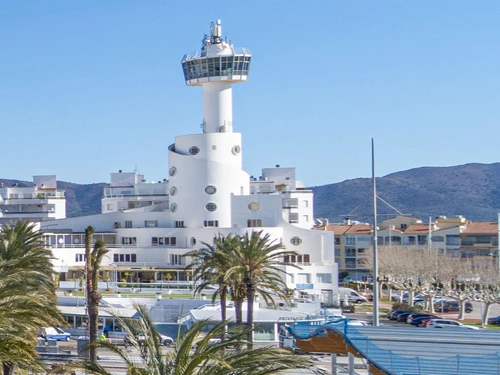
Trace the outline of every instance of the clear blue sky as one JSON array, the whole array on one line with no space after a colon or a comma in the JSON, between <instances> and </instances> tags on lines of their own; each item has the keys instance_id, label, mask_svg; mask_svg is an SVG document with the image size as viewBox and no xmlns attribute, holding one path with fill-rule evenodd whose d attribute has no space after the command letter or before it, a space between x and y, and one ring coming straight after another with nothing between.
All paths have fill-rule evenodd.
<instances>
[{"instance_id":1,"label":"clear blue sky","mask_svg":"<svg viewBox=\"0 0 500 375\"><path fill-rule=\"evenodd\" d=\"M0 115L2 163L0 177L27 180L38 174L56 174L59 180L81 183L108 182L110 172L139 170L150 181L167 177L167 147L177 135L201 132L201 88L186 87L179 62L184 54L198 49L211 21L222 18L223 32L237 46L251 49L253 56L249 82L233 87L234 130L243 133L244 168L250 175L259 175L261 167L296 166L298 177L311 187L371 175L370 140L376 138L377 176L421 166L446 166L475 162L490 163L499 161L500 109L500 1L277 1L234 1L22 0L2 0L0 4Z\"/></svg>"}]
</instances>

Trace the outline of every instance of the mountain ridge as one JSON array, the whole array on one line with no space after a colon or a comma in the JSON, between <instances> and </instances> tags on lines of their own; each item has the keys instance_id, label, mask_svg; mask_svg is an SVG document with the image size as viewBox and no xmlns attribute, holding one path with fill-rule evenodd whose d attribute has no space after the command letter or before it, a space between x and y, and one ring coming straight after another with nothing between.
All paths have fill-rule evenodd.
<instances>
[{"instance_id":1,"label":"mountain ridge","mask_svg":"<svg viewBox=\"0 0 500 375\"><path fill-rule=\"evenodd\" d=\"M461 215L472 221L497 221L500 210L500 163L485 164L481 163L469 163L464 165L445 167L432 167L426 166L393 173L376 178L379 200L377 206L380 220L401 214L407 214L425 221L438 216L452 217ZM362 222L372 222L372 178L355 178L332 184L310 187L314 194L314 210L316 218L327 218L331 222L342 222L345 217ZM65 190L67 206L67 217L72 217L96 214L101 213L101 200L106 183L79 184L62 181L57 181L58 189ZM17 185L22 186L33 186L32 182L9 179L0 179L5 186Z\"/></svg>"},{"instance_id":2,"label":"mountain ridge","mask_svg":"<svg viewBox=\"0 0 500 375\"><path fill-rule=\"evenodd\" d=\"M472 221L496 221L500 206L500 163L485 164L479 163L470 163L462 165L447 167L421 167L389 174L385 176L376 178L378 196L400 211L399 213L378 200L377 211L382 217L378 220L383 220L384 216L407 214L426 221L437 216L456 216L461 215ZM315 216L327 218L331 221L340 222L344 216L360 221L366 221L371 222L372 202L372 178L358 178L333 184L311 187L315 194ZM360 212L359 206L363 208L364 212Z\"/></svg>"}]
</instances>

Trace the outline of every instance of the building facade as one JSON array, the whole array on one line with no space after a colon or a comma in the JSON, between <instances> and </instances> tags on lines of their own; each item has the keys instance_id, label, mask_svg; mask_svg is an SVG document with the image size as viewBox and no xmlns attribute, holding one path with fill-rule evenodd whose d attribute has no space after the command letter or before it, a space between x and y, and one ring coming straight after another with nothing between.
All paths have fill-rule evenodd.
<instances>
[{"instance_id":1,"label":"building facade","mask_svg":"<svg viewBox=\"0 0 500 375\"><path fill-rule=\"evenodd\" d=\"M2 183L0 186L0 224L7 224L11 225L20 220L31 222L39 222L48 220L61 219L66 217L66 203L64 191L57 189L56 175L48 175L46 176L33 176L33 186L22 187L17 184L7 187Z\"/></svg>"},{"instance_id":2,"label":"building facade","mask_svg":"<svg viewBox=\"0 0 500 375\"><path fill-rule=\"evenodd\" d=\"M247 81L252 55L248 49L235 47L222 39L220 21L212 25L209 36L204 37L201 51L183 56L182 65L186 85L201 86L203 98L203 117L201 133L176 136L174 143L168 146L168 166L165 174L169 177L154 183L148 183L143 176L135 172L112 173L110 187L105 189L102 201L102 214L47 222L40 226L45 245L53 250L55 267L61 269L61 280L79 278L84 265L84 231L89 224L95 228L94 238L102 240L111 251L103 261L103 277L112 281L177 282L189 283L191 274L185 267L190 261L183 256L187 252L211 242L216 235L242 235L253 230L269 234L274 241L284 244L287 249L296 251L299 255L283 259L282 270L287 273L286 282L289 289L304 290L330 301L337 286L337 268L335 263L333 233L313 230L313 193L296 179L295 168L265 168L258 178L248 175L242 168L242 135L233 130L231 85Z\"/></svg>"}]
</instances>

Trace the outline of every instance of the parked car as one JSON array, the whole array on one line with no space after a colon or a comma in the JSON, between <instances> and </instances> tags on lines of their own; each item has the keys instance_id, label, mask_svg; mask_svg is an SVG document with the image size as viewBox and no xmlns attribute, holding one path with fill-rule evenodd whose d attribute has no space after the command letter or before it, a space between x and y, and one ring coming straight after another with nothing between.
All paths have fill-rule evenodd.
<instances>
[{"instance_id":1,"label":"parked car","mask_svg":"<svg viewBox=\"0 0 500 375\"><path fill-rule=\"evenodd\" d=\"M413 301L414 304L418 302L421 302L425 299L419 294L414 294ZM405 292L403 293L402 302L404 303L408 303L409 301L409 292Z\"/></svg>"},{"instance_id":2,"label":"parked car","mask_svg":"<svg viewBox=\"0 0 500 375\"><path fill-rule=\"evenodd\" d=\"M422 321L420 326L425 328L427 325L432 319L426 319Z\"/></svg>"},{"instance_id":3,"label":"parked car","mask_svg":"<svg viewBox=\"0 0 500 375\"><path fill-rule=\"evenodd\" d=\"M497 317L492 317L488 319L487 323L490 325L500 325L500 316L495 316Z\"/></svg>"},{"instance_id":4,"label":"parked car","mask_svg":"<svg viewBox=\"0 0 500 375\"><path fill-rule=\"evenodd\" d=\"M158 339L161 344L165 346L170 346L174 343L174 339L171 337L166 335L160 334L158 334ZM145 339L144 335L140 335L138 336L137 337L137 341L140 343L145 340ZM130 342L127 338L127 343L131 343Z\"/></svg>"},{"instance_id":5,"label":"parked car","mask_svg":"<svg viewBox=\"0 0 500 375\"><path fill-rule=\"evenodd\" d=\"M440 318L434 315L425 313L415 313L408 316L406 322L408 324L414 325L418 327L422 326L423 321L430 319L435 319Z\"/></svg>"},{"instance_id":6,"label":"parked car","mask_svg":"<svg viewBox=\"0 0 500 375\"><path fill-rule=\"evenodd\" d=\"M432 319L427 323L426 328L430 328L451 329L467 329L476 330L480 329L478 327L465 325L457 321L448 319Z\"/></svg>"},{"instance_id":7,"label":"parked car","mask_svg":"<svg viewBox=\"0 0 500 375\"><path fill-rule=\"evenodd\" d=\"M434 304L434 308L436 312L457 312L459 311L460 303L457 301L450 301L448 300L443 303L439 302L438 302ZM465 303L465 312L470 314L473 310L473 306L471 302L467 301Z\"/></svg>"},{"instance_id":8,"label":"parked car","mask_svg":"<svg viewBox=\"0 0 500 375\"><path fill-rule=\"evenodd\" d=\"M41 336L46 339L50 339L60 341L69 341L71 337L70 333L66 332L61 329L57 327L43 327L42 329Z\"/></svg>"},{"instance_id":9,"label":"parked car","mask_svg":"<svg viewBox=\"0 0 500 375\"><path fill-rule=\"evenodd\" d=\"M396 320L399 322L406 322L407 319L409 315L410 315L415 312L409 311L404 312L399 314L398 315Z\"/></svg>"},{"instance_id":10,"label":"parked car","mask_svg":"<svg viewBox=\"0 0 500 375\"><path fill-rule=\"evenodd\" d=\"M408 310L392 310L387 314L387 318L390 320L397 320L400 314L406 313L406 312L410 313L412 311Z\"/></svg>"},{"instance_id":11,"label":"parked car","mask_svg":"<svg viewBox=\"0 0 500 375\"><path fill-rule=\"evenodd\" d=\"M348 302L357 303L364 303L369 301L357 291L354 290L350 288L345 288L339 287L337 292L338 292L341 302L345 302L346 297L348 301Z\"/></svg>"}]
</instances>

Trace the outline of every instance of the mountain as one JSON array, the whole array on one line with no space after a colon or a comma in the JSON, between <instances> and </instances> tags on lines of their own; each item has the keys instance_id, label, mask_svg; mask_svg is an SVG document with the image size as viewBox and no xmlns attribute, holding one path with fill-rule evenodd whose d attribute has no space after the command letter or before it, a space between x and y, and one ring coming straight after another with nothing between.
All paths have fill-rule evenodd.
<instances>
[{"instance_id":1,"label":"mountain","mask_svg":"<svg viewBox=\"0 0 500 375\"><path fill-rule=\"evenodd\" d=\"M101 200L104 188L110 185L105 183L83 184L76 184L62 181L58 181L57 185L58 189L66 190L65 191L67 206L67 217L72 217L96 214L101 213Z\"/></svg>"},{"instance_id":2,"label":"mountain","mask_svg":"<svg viewBox=\"0 0 500 375\"><path fill-rule=\"evenodd\" d=\"M486 164L472 163L464 165L449 167L424 167L393 173L376 179L378 200L377 205L378 221L383 220L399 213L388 206L391 205L403 214L410 214L414 217L427 221L430 217L445 216L452 217L461 215L472 221L497 221L497 217L500 210L500 163ZM328 218L330 222L340 222L346 217L363 222L372 222L372 182L370 178L358 178L337 183L310 188L315 192L315 217L322 218Z\"/></svg>"},{"instance_id":3,"label":"mountain","mask_svg":"<svg viewBox=\"0 0 500 375\"><path fill-rule=\"evenodd\" d=\"M472 221L497 221L498 212L500 212L500 163L486 164L472 163L464 165L449 167L424 167L393 173L376 179L378 200L377 207L380 220L399 214L395 209L404 214L408 214L426 221L431 217L444 216L452 217L461 215ZM312 188L315 194L314 200L315 218L328 218L331 223L340 222L346 217L363 222L372 222L372 182L370 178L359 178ZM100 213L103 188L109 185L104 183L84 184L76 184L58 180L58 189L65 190L68 217L96 214ZM20 186L32 186L32 182L14 180L0 179L6 187L16 183Z\"/></svg>"},{"instance_id":4,"label":"mountain","mask_svg":"<svg viewBox=\"0 0 500 375\"><path fill-rule=\"evenodd\" d=\"M72 217L96 214L101 213L101 199L104 187L110 185L105 183L83 184L77 184L61 181L57 181L57 188L65 191L66 201L66 213L67 217ZM0 179L0 183L3 183L5 187L12 186L16 184L21 187L33 186L33 182L7 179Z\"/></svg>"}]
</instances>

